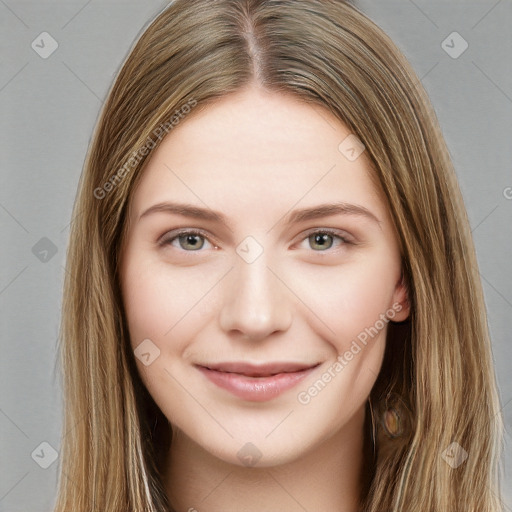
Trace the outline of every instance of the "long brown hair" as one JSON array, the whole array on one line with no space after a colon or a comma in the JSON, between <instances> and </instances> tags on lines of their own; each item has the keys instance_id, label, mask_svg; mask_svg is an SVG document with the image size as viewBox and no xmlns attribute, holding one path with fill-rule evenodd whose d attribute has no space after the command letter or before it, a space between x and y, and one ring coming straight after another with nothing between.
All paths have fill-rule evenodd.
<instances>
[{"instance_id":1,"label":"long brown hair","mask_svg":"<svg viewBox=\"0 0 512 512\"><path fill-rule=\"evenodd\" d=\"M148 25L130 52L112 86L95 129L79 185L70 235L59 347L63 377L65 414L56 512L125 511L166 512L170 507L162 484L160 455L169 448L170 426L141 383L131 352L118 278L118 263L126 225L127 204L153 150L175 125L214 101L251 83L323 107L339 118L363 143L373 166L372 178L388 206L397 231L402 254L403 277L407 285L412 314L408 323L390 327L384 365L371 394L375 456L372 476L360 507L367 512L395 511L494 512L501 510L498 472L502 427L484 301L469 224L450 158L434 112L420 82L404 57L382 30L350 4L337 0L175 0ZM391 405L397 411L403 432L398 436L389 436L381 417ZM459 468L446 462L446 449L458 445L469 456Z\"/></svg>"}]
</instances>

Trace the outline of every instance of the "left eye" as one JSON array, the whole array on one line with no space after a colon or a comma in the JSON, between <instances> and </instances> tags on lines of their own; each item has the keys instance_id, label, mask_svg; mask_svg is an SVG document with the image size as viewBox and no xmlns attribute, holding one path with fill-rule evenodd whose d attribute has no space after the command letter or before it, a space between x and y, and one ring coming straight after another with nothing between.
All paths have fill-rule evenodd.
<instances>
[{"instance_id":1,"label":"left eye","mask_svg":"<svg viewBox=\"0 0 512 512\"><path fill-rule=\"evenodd\" d=\"M351 243L348 240L339 234L330 230L317 230L309 234L304 240L309 242L309 246L315 249L315 253L316 252L324 252L332 247L334 243L334 239L339 239L339 245ZM320 249L316 251L315 246Z\"/></svg>"}]
</instances>

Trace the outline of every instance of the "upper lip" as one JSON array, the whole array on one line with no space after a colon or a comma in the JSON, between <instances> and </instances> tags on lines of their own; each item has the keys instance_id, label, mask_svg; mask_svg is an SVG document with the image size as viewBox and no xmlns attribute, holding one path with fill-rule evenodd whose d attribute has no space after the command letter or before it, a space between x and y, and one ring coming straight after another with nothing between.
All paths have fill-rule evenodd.
<instances>
[{"instance_id":1,"label":"upper lip","mask_svg":"<svg viewBox=\"0 0 512 512\"><path fill-rule=\"evenodd\" d=\"M283 373L289 373L301 371L317 366L319 363L310 364L308 363L284 362L275 362L258 365L251 364L243 362L220 362L222 363L208 364L201 364L201 366L215 371L240 374L252 377L263 377Z\"/></svg>"}]
</instances>

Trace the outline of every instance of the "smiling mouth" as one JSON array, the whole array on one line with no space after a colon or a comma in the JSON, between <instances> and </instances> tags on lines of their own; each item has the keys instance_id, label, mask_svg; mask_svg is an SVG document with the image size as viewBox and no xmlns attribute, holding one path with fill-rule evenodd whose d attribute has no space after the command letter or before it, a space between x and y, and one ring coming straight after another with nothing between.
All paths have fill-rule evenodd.
<instances>
[{"instance_id":1,"label":"smiling mouth","mask_svg":"<svg viewBox=\"0 0 512 512\"><path fill-rule=\"evenodd\" d=\"M234 362L209 365L197 365L198 370L211 382L220 388L244 400L255 402L261 402L271 400L293 387L314 371L314 369L321 363L309 364L285 363L273 363L262 365L254 365Z\"/></svg>"},{"instance_id":2,"label":"smiling mouth","mask_svg":"<svg viewBox=\"0 0 512 512\"><path fill-rule=\"evenodd\" d=\"M283 373L292 373L299 372L316 366L320 363L307 364L309 363L281 362L275 362L258 365L251 364L244 362L224 362L205 365L199 365L211 370L226 373L234 373L252 377L266 377Z\"/></svg>"}]
</instances>

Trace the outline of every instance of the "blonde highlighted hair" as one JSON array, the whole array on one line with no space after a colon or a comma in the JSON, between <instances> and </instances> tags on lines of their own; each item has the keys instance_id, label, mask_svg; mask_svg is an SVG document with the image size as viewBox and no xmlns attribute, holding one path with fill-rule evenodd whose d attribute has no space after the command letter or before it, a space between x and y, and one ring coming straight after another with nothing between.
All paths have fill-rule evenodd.
<instances>
[{"instance_id":1,"label":"blonde highlighted hair","mask_svg":"<svg viewBox=\"0 0 512 512\"><path fill-rule=\"evenodd\" d=\"M359 137L372 164L372 179L389 207L402 252L403 277L407 286L412 315L407 323L390 325L384 363L371 395L373 426L367 421L367 439L375 439L375 457L360 508L366 512L403 512L417 509L426 512L496 512L502 510L498 476L502 427L484 301L468 219L448 152L434 112L420 82L407 61L382 30L350 4L337 0L175 0L149 24L129 53L110 90L90 144L75 203L68 250L59 345L65 403L59 486L55 512L128 511L164 512L171 509L162 483L162 457L169 448L171 427L139 379L131 350L118 277L118 265L126 224L127 204L152 152L177 119L186 123L185 104L198 111L217 99L255 83L268 90L285 93L330 111ZM392 401L404 428L401 436L393 437L383 428L382 415ZM441 455L455 441L468 453L467 461L455 469Z\"/></svg>"}]
</instances>

